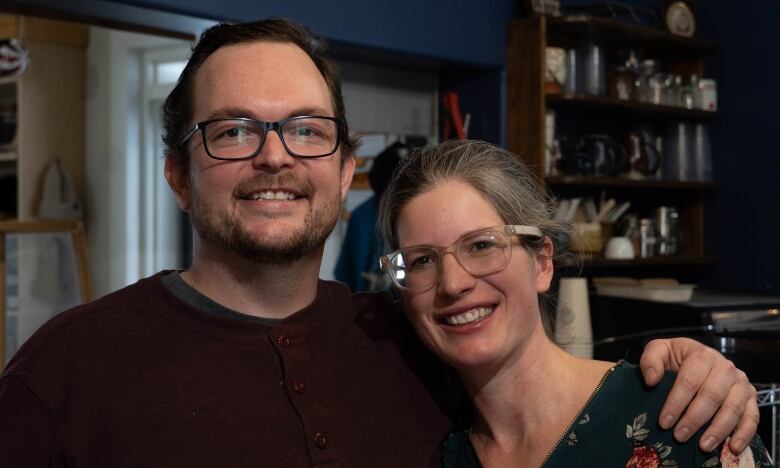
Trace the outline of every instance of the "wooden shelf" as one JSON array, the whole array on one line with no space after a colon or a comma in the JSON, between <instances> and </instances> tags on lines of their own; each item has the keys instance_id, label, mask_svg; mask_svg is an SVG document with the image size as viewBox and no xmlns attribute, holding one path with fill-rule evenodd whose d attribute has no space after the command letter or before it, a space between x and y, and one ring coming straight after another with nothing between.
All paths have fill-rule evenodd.
<instances>
[{"instance_id":1,"label":"wooden shelf","mask_svg":"<svg viewBox=\"0 0 780 468\"><path fill-rule=\"evenodd\" d=\"M573 187L581 187L585 188L589 187L598 188L610 187L617 188L631 188L654 189L665 190L669 189L680 190L713 190L716 186L715 182L684 181L680 181L649 179L635 179L612 177L557 176L544 177L545 182L548 186L555 187L560 187L564 186Z\"/></svg>"},{"instance_id":2,"label":"wooden shelf","mask_svg":"<svg viewBox=\"0 0 780 468\"><path fill-rule=\"evenodd\" d=\"M0 162L8 162L17 161L18 157L17 153L15 149L10 149L0 148Z\"/></svg>"},{"instance_id":3,"label":"wooden shelf","mask_svg":"<svg viewBox=\"0 0 780 468\"><path fill-rule=\"evenodd\" d=\"M0 76L0 86L14 84L18 83L19 79L19 75L14 75L12 76Z\"/></svg>"},{"instance_id":4,"label":"wooden shelf","mask_svg":"<svg viewBox=\"0 0 780 468\"><path fill-rule=\"evenodd\" d=\"M569 15L558 17L551 17L547 19L548 32L552 37L552 43L556 37L567 36L589 37L607 41L625 48L641 48L649 52L667 55L698 55L712 51L717 48L715 43L707 40L672 35L663 30L602 17L597 17L585 15Z\"/></svg>"},{"instance_id":5,"label":"wooden shelf","mask_svg":"<svg viewBox=\"0 0 780 468\"><path fill-rule=\"evenodd\" d=\"M608 268L612 269L617 268L651 268L684 267L699 268L714 265L717 261L717 256L711 255L705 255L703 256L685 256L663 257L639 258L628 260L607 259L602 257L593 257L583 256L579 257L584 268Z\"/></svg>"},{"instance_id":6,"label":"wooden shelf","mask_svg":"<svg viewBox=\"0 0 780 468\"><path fill-rule=\"evenodd\" d=\"M636 101L619 100L615 98L599 96L559 94L547 94L545 97L547 105L554 108L560 108L625 112L642 116L667 118L672 117L681 119L706 120L716 118L719 112L697 109L689 109L675 106L661 105Z\"/></svg>"}]
</instances>

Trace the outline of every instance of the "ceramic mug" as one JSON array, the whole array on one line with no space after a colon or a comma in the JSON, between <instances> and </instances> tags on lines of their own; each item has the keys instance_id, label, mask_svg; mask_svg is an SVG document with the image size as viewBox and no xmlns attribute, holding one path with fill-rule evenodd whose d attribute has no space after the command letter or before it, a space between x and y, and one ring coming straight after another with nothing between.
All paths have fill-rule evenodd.
<instances>
[{"instance_id":1,"label":"ceramic mug","mask_svg":"<svg viewBox=\"0 0 780 468\"><path fill-rule=\"evenodd\" d=\"M635 254L632 242L628 237L622 236L616 236L611 238L610 238L606 245L604 253L605 258L612 259L634 259Z\"/></svg>"}]
</instances>

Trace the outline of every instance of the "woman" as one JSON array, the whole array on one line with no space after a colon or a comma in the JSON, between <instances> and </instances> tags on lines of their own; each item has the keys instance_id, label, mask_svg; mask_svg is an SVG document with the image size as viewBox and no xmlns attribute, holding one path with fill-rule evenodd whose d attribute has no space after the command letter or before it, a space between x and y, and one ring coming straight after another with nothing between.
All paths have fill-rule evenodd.
<instances>
[{"instance_id":1,"label":"woman","mask_svg":"<svg viewBox=\"0 0 780 468\"><path fill-rule=\"evenodd\" d=\"M566 258L567 226L553 220L551 202L529 169L515 155L483 142L451 141L414 155L400 168L379 206L379 224L388 243L395 251L382 258L382 264L400 292L408 318L426 345L457 371L474 407L464 426L455 430L444 444L443 459L444 466L720 466L729 450L704 453L697 448L697 436L682 444L675 442L671 432L657 428L658 414L671 385L672 375L654 389L645 388L637 368L629 365L583 359L567 354L552 341L549 299L545 295L552 282L556 265ZM760 440L755 439L732 466L759 466L768 460Z\"/></svg>"}]
</instances>

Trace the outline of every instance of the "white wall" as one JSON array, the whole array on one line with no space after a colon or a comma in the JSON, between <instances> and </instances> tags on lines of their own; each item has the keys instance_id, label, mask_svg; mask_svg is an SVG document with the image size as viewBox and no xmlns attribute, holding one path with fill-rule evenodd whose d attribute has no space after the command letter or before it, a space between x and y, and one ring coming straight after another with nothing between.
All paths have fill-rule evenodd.
<instances>
[{"instance_id":1,"label":"white wall","mask_svg":"<svg viewBox=\"0 0 780 468\"><path fill-rule=\"evenodd\" d=\"M138 227L141 195L140 190L142 139L140 124L141 100L141 51L145 49L180 45L183 41L94 27L90 28L90 41L87 52L87 117L86 152L87 192L85 205L90 263L96 297L136 281L140 276L140 231Z\"/></svg>"}]
</instances>

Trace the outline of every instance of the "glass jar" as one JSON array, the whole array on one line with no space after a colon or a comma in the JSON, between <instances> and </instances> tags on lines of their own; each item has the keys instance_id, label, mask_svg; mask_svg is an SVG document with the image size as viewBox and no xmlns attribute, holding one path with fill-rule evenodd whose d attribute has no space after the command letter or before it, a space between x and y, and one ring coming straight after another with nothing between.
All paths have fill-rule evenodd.
<instances>
[{"instance_id":1,"label":"glass jar","mask_svg":"<svg viewBox=\"0 0 780 468\"><path fill-rule=\"evenodd\" d=\"M653 59L646 59L641 62L640 74L638 78L639 100L643 102L658 104L662 104L662 95L665 76L659 70L659 66L657 61Z\"/></svg>"},{"instance_id":2,"label":"glass jar","mask_svg":"<svg viewBox=\"0 0 780 468\"><path fill-rule=\"evenodd\" d=\"M652 102L651 80L658 71L658 62L653 59L646 59L641 62L637 82L637 96L639 101L644 102Z\"/></svg>"},{"instance_id":3,"label":"glass jar","mask_svg":"<svg viewBox=\"0 0 780 468\"><path fill-rule=\"evenodd\" d=\"M653 257L656 253L656 246L657 240L655 219L650 218L645 218L640 220L640 258L648 258Z\"/></svg>"}]
</instances>

